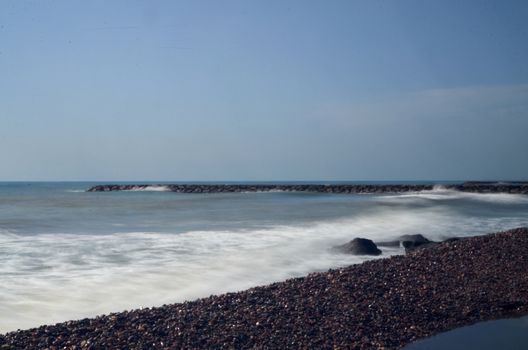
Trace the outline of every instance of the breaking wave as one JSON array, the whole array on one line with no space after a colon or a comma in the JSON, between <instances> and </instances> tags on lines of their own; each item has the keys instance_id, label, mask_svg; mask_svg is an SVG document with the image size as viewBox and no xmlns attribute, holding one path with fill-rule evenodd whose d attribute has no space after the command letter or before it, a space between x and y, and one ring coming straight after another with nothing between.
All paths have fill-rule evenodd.
<instances>
[{"instance_id":1,"label":"breaking wave","mask_svg":"<svg viewBox=\"0 0 528 350\"><path fill-rule=\"evenodd\" d=\"M151 232L136 232L105 234L57 234L19 235L6 232L0 233L0 316L0 332L7 331L127 309L152 306L183 301L225 292L236 291L289 278L365 261L366 257L338 254L331 250L332 246L344 243L357 236L380 241L408 233L422 233L434 240L444 239L446 234L455 236L484 233L528 224L528 220L492 218L477 222L469 218L453 218L448 211L409 212L402 210L383 210L351 219L337 220L297 226L278 226L268 229L229 231L194 231L178 234ZM382 257L403 253L400 248L384 248Z\"/></svg>"},{"instance_id":2,"label":"breaking wave","mask_svg":"<svg viewBox=\"0 0 528 350\"><path fill-rule=\"evenodd\" d=\"M482 234L528 225L528 196L509 194L490 194L459 192L441 187L428 191L398 194L333 195L318 194L254 193L201 196L190 195L158 196L149 193L124 196L120 193L109 193L103 197L66 192L72 186L68 183L48 192L44 190L6 193L0 199L0 220L0 333L8 331L128 309L185 301L220 293L234 291L365 261L365 257L337 253L330 248L358 237L384 242L405 234L420 233L433 241L451 237ZM139 192L164 192L168 187L161 185L153 185L131 190ZM382 257L403 253L402 248L383 248Z\"/></svg>"},{"instance_id":3,"label":"breaking wave","mask_svg":"<svg viewBox=\"0 0 528 350\"><path fill-rule=\"evenodd\" d=\"M420 199L436 201L459 200L466 200L487 202L501 204L523 204L528 203L528 196L523 194L497 193L481 193L460 191L446 188L442 186L435 186L432 190L397 194L391 195L386 195L378 196L383 200L387 200L398 201L404 199Z\"/></svg>"},{"instance_id":4,"label":"breaking wave","mask_svg":"<svg viewBox=\"0 0 528 350\"><path fill-rule=\"evenodd\" d=\"M152 186L141 187L137 187L125 190L123 191L128 192L165 192L170 191L170 188L168 186L162 185L150 185Z\"/></svg>"}]
</instances>

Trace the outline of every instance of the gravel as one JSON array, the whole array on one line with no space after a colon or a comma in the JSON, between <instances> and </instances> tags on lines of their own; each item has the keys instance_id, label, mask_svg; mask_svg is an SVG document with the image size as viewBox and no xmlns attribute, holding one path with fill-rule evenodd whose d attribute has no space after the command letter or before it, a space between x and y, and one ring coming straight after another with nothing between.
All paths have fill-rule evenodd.
<instances>
[{"instance_id":1,"label":"gravel","mask_svg":"<svg viewBox=\"0 0 528 350\"><path fill-rule=\"evenodd\" d=\"M245 348L268 349L398 349L415 340L458 327L481 321L528 314L528 228L521 228L504 232L441 243L400 256L370 261L360 264L250 289L173 305L115 313L90 319L72 321L0 335L0 349L180 349L234 349Z\"/></svg>"}]
</instances>

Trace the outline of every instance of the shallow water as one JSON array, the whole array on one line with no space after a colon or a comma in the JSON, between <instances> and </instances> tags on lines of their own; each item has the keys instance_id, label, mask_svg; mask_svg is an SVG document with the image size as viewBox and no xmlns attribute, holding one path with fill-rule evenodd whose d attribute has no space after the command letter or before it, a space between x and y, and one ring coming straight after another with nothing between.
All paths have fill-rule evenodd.
<instances>
[{"instance_id":1,"label":"shallow water","mask_svg":"<svg viewBox=\"0 0 528 350\"><path fill-rule=\"evenodd\" d=\"M330 248L358 236L382 241L404 234L421 233L431 239L443 239L454 236L468 236L528 225L528 196L507 194L482 194L462 193L439 188L432 191L396 195L380 194L367 195L291 193L280 192L256 193L182 194L161 191L158 187L150 191L91 193L83 192L94 183L0 183L0 332L7 331L127 309L172 303L250 287L360 262L366 258L335 253ZM403 252L398 248L385 248L382 257Z\"/></svg>"},{"instance_id":2,"label":"shallow water","mask_svg":"<svg viewBox=\"0 0 528 350\"><path fill-rule=\"evenodd\" d=\"M443 350L447 349L454 350L469 350L473 349L477 350L523 350L528 349L528 316L522 318L508 319L485 322L478 323L474 325L463 327L428 338L406 346L403 350Z\"/></svg>"}]
</instances>

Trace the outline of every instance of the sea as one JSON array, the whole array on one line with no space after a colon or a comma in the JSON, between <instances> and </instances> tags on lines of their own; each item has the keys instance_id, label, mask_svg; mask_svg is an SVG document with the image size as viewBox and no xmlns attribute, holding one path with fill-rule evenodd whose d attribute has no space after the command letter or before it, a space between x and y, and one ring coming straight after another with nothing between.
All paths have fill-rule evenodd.
<instances>
[{"instance_id":1,"label":"sea","mask_svg":"<svg viewBox=\"0 0 528 350\"><path fill-rule=\"evenodd\" d=\"M336 194L283 192L190 194L168 192L166 187L154 184L141 191L92 193L84 191L100 182L0 182L0 333L126 310L186 301L221 293L232 292L308 274L362 262L373 257L355 256L337 252L331 248L357 237L368 238L377 241L386 241L404 234L421 234L433 240L484 234L528 225L528 196L512 194L484 194L459 192L442 187L449 182L436 181L434 190L399 194ZM404 253L403 248L384 248L380 258ZM360 182L374 184L384 182Z\"/></svg>"}]
</instances>

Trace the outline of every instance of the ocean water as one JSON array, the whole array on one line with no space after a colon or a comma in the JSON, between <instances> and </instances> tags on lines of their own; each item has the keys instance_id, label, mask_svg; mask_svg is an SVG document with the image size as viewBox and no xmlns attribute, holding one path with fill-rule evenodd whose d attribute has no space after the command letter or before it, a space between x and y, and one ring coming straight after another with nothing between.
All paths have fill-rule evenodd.
<instances>
[{"instance_id":1,"label":"ocean water","mask_svg":"<svg viewBox=\"0 0 528 350\"><path fill-rule=\"evenodd\" d=\"M330 248L358 237L386 240L405 234L421 233L433 240L481 234L528 225L528 196L508 194L477 194L456 192L438 187L431 191L401 194L321 194L274 192L264 193L179 194L164 191L163 187L153 186L143 191L88 193L83 191L95 183L0 183L0 333L133 308L156 306L242 289L360 262L367 258L337 253ZM404 253L400 248L384 248L382 257Z\"/></svg>"}]
</instances>

